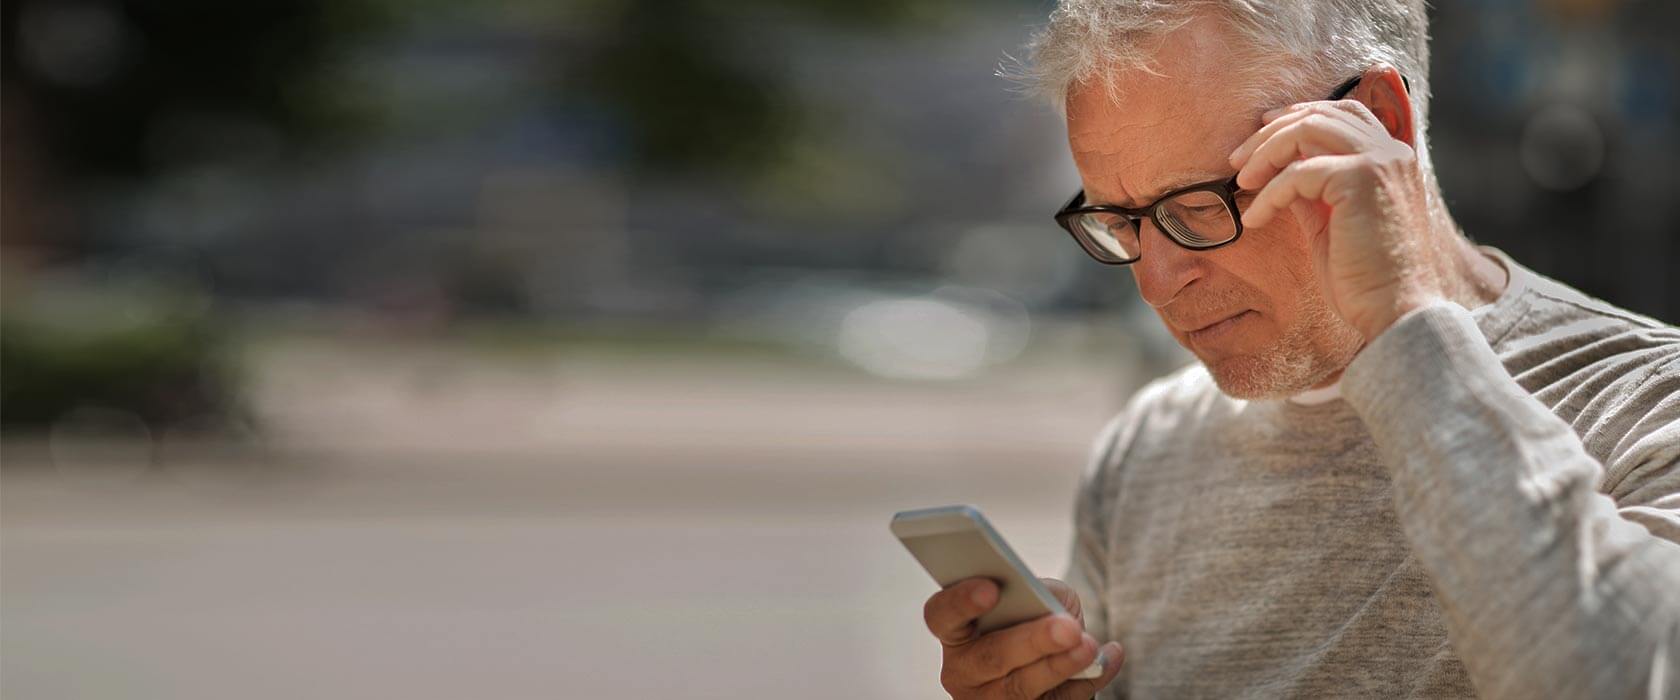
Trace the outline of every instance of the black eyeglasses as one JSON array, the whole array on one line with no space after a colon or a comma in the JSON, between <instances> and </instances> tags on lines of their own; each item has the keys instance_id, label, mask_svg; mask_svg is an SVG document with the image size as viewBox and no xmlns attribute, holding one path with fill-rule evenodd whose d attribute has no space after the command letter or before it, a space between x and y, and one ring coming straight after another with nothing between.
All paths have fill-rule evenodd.
<instances>
[{"instance_id":1,"label":"black eyeglasses","mask_svg":"<svg viewBox=\"0 0 1680 700\"><path fill-rule=\"evenodd\" d=\"M1141 256L1140 236L1142 219L1148 217L1161 232L1179 246L1194 251L1212 250L1235 242L1244 230L1235 196L1240 191L1234 175L1228 179L1195 184L1173 190L1144 207L1132 208L1104 205L1086 206L1083 188L1055 213L1055 219L1091 257L1104 264L1125 265L1137 261ZM1329 100L1344 99L1361 80L1362 76L1343 82L1330 94Z\"/></svg>"}]
</instances>

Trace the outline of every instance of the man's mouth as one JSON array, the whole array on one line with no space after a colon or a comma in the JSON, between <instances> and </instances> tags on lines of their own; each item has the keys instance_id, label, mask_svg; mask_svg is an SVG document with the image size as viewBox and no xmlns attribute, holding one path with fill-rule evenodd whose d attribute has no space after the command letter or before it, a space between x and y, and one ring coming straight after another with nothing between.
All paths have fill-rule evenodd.
<instances>
[{"instance_id":1,"label":"man's mouth","mask_svg":"<svg viewBox=\"0 0 1680 700\"><path fill-rule=\"evenodd\" d=\"M1244 310L1226 317L1219 319L1194 330L1187 331L1188 338L1199 343L1203 343L1217 340L1236 328L1240 323L1255 313L1251 310Z\"/></svg>"}]
</instances>

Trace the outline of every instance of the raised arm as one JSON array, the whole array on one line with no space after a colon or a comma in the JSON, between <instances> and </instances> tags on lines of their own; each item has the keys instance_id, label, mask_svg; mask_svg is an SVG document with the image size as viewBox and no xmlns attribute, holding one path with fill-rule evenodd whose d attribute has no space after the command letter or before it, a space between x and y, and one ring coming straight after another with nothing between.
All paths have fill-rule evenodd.
<instances>
[{"instance_id":1,"label":"raised arm","mask_svg":"<svg viewBox=\"0 0 1680 700\"><path fill-rule=\"evenodd\" d=\"M1680 543L1680 376L1655 374L1619 417L1638 427L1609 469L1587 453L1575 431L1511 379L1463 307L1440 301L1409 313L1372 341L1343 374L1343 394L1365 422L1393 476L1396 510L1416 557L1430 575L1454 645L1480 694L1490 697L1680 698Z\"/></svg>"}]
</instances>

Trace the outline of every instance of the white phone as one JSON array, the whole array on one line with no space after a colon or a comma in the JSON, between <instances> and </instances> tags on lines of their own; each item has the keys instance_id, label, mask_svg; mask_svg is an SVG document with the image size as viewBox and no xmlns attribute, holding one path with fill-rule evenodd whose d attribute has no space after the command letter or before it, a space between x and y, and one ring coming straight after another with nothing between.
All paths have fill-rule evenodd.
<instances>
[{"instance_id":1,"label":"white phone","mask_svg":"<svg viewBox=\"0 0 1680 700\"><path fill-rule=\"evenodd\" d=\"M982 634L1048 615L1068 612L1028 568L977 508L966 504L898 512L892 519L891 531L942 588L968 578L985 576L999 585L999 603L977 620L977 632ZM1103 668L1100 657L1091 666L1074 675L1075 679L1100 678Z\"/></svg>"}]
</instances>

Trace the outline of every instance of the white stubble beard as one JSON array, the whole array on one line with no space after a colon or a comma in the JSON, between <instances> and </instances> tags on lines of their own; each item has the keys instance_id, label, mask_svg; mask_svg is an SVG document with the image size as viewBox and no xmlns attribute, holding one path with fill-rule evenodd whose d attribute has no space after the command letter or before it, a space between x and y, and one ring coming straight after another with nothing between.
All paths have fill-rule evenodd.
<instances>
[{"instance_id":1,"label":"white stubble beard","mask_svg":"<svg viewBox=\"0 0 1680 700\"><path fill-rule=\"evenodd\" d=\"M1354 327L1339 316L1321 294L1309 287L1303 294L1299 316L1275 343L1259 351L1204 364L1220 390L1231 397L1246 400L1268 400L1285 398L1319 386L1343 370L1364 345L1363 337Z\"/></svg>"}]
</instances>

